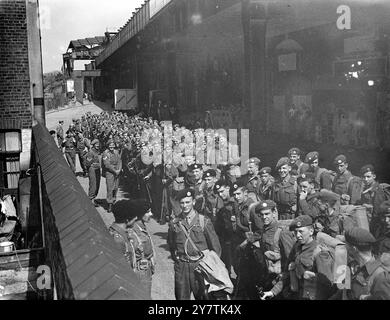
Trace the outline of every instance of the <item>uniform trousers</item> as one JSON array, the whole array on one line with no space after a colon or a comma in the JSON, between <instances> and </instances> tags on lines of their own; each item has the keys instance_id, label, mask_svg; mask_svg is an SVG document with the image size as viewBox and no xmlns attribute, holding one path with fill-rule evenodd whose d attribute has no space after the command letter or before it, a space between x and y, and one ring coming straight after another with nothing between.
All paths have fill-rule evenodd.
<instances>
[{"instance_id":1,"label":"uniform trousers","mask_svg":"<svg viewBox=\"0 0 390 320\"><path fill-rule=\"evenodd\" d=\"M106 173L106 177L107 197L107 203L109 204L113 204L116 199L116 194L118 189L119 183L119 177L107 171Z\"/></svg>"},{"instance_id":2,"label":"uniform trousers","mask_svg":"<svg viewBox=\"0 0 390 320\"><path fill-rule=\"evenodd\" d=\"M204 286L200 281L200 277L197 276L195 269L198 265L198 262L186 262L178 260L174 263L175 279L175 296L176 300L190 300L191 292L193 293L196 300L200 300L203 296L202 290Z\"/></svg>"},{"instance_id":3,"label":"uniform trousers","mask_svg":"<svg viewBox=\"0 0 390 320\"><path fill-rule=\"evenodd\" d=\"M76 159L76 153L74 152L65 152L65 156L67 161L69 165L69 166L73 172L74 174L76 171L75 165Z\"/></svg>"},{"instance_id":4,"label":"uniform trousers","mask_svg":"<svg viewBox=\"0 0 390 320\"><path fill-rule=\"evenodd\" d=\"M95 198L96 198L97 195L99 191L101 175L101 171L100 168L96 168L92 166L88 168L89 180L89 188L88 195L91 200Z\"/></svg>"},{"instance_id":5,"label":"uniform trousers","mask_svg":"<svg viewBox=\"0 0 390 320\"><path fill-rule=\"evenodd\" d=\"M141 283L145 288L149 296L151 296L152 280L152 274L151 267L146 268L148 269L142 270L136 270L135 272Z\"/></svg>"}]
</instances>

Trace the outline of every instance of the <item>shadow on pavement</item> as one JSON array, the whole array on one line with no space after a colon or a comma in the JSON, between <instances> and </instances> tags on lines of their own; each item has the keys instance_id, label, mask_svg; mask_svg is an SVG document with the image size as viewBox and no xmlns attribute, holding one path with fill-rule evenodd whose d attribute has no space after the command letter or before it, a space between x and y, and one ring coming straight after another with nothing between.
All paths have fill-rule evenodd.
<instances>
[{"instance_id":1,"label":"shadow on pavement","mask_svg":"<svg viewBox=\"0 0 390 320\"><path fill-rule=\"evenodd\" d=\"M96 105L98 107L104 111L109 111L107 112L113 111L113 109L110 103L96 100L93 100L92 103Z\"/></svg>"}]
</instances>

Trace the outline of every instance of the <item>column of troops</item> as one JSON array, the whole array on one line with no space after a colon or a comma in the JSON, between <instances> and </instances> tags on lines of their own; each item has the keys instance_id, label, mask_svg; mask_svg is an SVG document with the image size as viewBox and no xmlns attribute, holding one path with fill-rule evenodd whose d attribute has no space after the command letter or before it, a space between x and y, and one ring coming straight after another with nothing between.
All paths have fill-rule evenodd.
<instances>
[{"instance_id":1,"label":"column of troops","mask_svg":"<svg viewBox=\"0 0 390 320\"><path fill-rule=\"evenodd\" d=\"M174 160L169 163L145 163L143 155L151 156L155 149L152 140L146 141L141 136L146 128L162 132L160 124L151 118L129 117L125 114L104 112L98 115L87 114L72 124L64 136L61 123L56 131L59 147L63 149L70 167L75 172L75 158L78 153L84 176L89 176L89 196L92 201L97 197L101 175L106 176L108 209L113 211L116 221L125 228L132 226L133 213L126 219L116 200L119 176L128 188L131 197L150 204L154 218L161 223L169 223L167 240L171 256L175 263L175 299L221 299L361 299L390 299L390 185L377 181L375 168L369 164L362 167L359 175L352 174L345 154L336 156L333 169L325 169L319 164L321 157L317 151L310 152L304 157L298 148L292 148L277 163L275 167L263 166L259 158L253 157L246 162L246 174L241 174L240 163L227 163L215 165L206 165L196 162L196 152L188 154L184 139L174 140L172 146ZM222 286L206 284L198 269L204 249L215 251L223 262L234 287L233 293ZM142 229L146 220L143 215L150 211L144 209L139 216ZM220 136L217 145L221 148L228 143ZM179 132L186 129L175 124L172 131ZM149 248L149 259L154 255ZM154 262L149 265L154 268Z\"/></svg>"}]
</instances>

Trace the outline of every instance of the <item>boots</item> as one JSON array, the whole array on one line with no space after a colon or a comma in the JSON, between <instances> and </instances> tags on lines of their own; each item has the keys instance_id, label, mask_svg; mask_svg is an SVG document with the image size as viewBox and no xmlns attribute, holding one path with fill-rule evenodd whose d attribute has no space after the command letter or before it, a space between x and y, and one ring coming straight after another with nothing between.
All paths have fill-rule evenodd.
<instances>
[{"instance_id":1,"label":"boots","mask_svg":"<svg viewBox=\"0 0 390 320\"><path fill-rule=\"evenodd\" d=\"M108 213L111 213L112 211L112 204L110 204L112 203L108 204Z\"/></svg>"}]
</instances>

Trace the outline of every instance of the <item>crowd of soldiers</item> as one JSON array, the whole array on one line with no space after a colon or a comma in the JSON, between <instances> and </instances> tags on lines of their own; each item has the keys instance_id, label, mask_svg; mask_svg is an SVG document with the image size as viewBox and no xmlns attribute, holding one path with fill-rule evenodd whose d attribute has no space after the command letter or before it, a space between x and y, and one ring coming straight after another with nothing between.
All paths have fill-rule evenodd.
<instances>
[{"instance_id":1,"label":"crowd of soldiers","mask_svg":"<svg viewBox=\"0 0 390 320\"><path fill-rule=\"evenodd\" d=\"M77 153L84 175L89 177L89 198L97 205L95 199L98 193L101 175L106 178L108 211L113 211L116 222L122 229L112 227L114 237L120 238L124 252L149 286L154 267L152 244L145 225L151 215L162 224L169 222L168 243L171 256L175 263L175 299L191 299L191 294L197 299L333 299L390 299L390 194L388 185L377 181L375 168L369 164L362 167L358 176L348 170L348 158L344 155L335 156L333 169L320 167L320 154L315 150L304 156L299 148L293 147L277 163L274 170L269 166L262 166L260 158L252 157L245 164L246 173L239 162L226 162L209 165L198 162L196 147L191 154L183 134L187 129L177 124L172 127L172 144L161 145L165 132L162 124L152 119L118 113L103 112L99 114L86 114L79 120L75 119L65 134L60 122L56 132L59 148L63 149L70 167L75 173L75 159ZM224 288L210 292L198 268L205 250L215 251L220 257L234 285L233 294L224 294ZM115 201L120 177L129 190L132 199L145 199L133 202ZM144 161L152 157L167 152L174 155L170 161ZM230 146L223 136L216 136L214 141L219 149ZM134 247L134 243L143 244L130 255L126 237ZM143 237L132 235L135 224ZM339 270L348 270L345 277L339 277ZM202 129L193 130L195 137ZM147 130L153 134L144 135Z\"/></svg>"}]
</instances>

